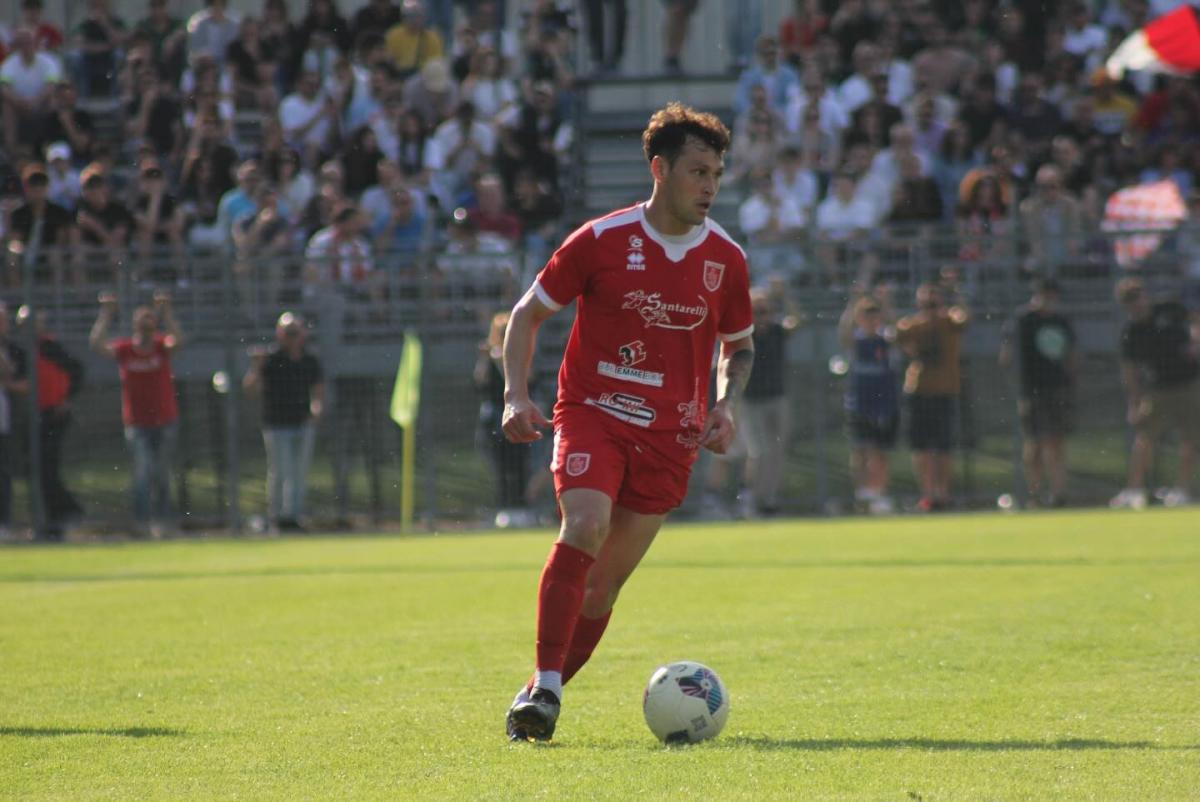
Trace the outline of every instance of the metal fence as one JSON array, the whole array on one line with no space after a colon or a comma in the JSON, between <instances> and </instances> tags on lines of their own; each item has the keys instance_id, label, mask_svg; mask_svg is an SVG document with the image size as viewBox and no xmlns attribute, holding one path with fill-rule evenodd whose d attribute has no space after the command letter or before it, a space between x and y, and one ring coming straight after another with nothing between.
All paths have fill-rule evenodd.
<instances>
[{"instance_id":1,"label":"metal fence","mask_svg":"<svg viewBox=\"0 0 1200 802\"><path fill-rule=\"evenodd\" d=\"M131 527L130 461L123 435L117 370L112 361L87 351L87 335L98 313L97 292L115 288L120 312L112 333L128 333L133 309L169 289L186 342L174 360L181 417L172 488L183 531L252 531L265 513L265 461L258 402L240 391L252 348L272 341L274 320L284 309L302 312L311 327L310 345L323 363L328 391L327 412L319 424L308 503L311 525L319 529L395 527L400 507L400 432L387 415L404 332L417 332L426 351L417 442L417 517L429 528L490 523L501 503L490 449L480 423L482 397L472 373L493 314L508 308L537 271L544 253L376 255L374 279L355 284L330 282L331 265L306 266L302 256L286 255L246 263L219 253L97 254L78 271L78 255L45 251L11 255L15 284L2 291L10 310L25 304L44 314L50 332L87 367L64 450L65 479L85 507L79 532L124 533ZM869 280L892 282L903 313L917 284L955 267L975 315L964 344L965 385L956 484L963 504L986 504L1020 487L1014 377L997 365L1002 326L1028 297L1029 248L1014 235L1009 249L966 259L956 233L931 229L917 232L878 234L849 253L815 240L750 250L755 276L780 275L802 312L803 323L788 342L788 382L791 417L783 495L786 511L805 514L849 510L852 495L843 425L836 322L846 302L843 277L830 270L829 259L844 259L856 272L869 265ZM1120 318L1111 294L1114 281L1123 275L1104 236L1095 231L1063 251L1073 258L1037 268L1057 275L1064 288L1065 309L1078 330L1083 357L1076 431L1071 440L1071 498L1100 503L1122 485L1127 439L1116 355ZM1157 254L1136 268L1158 295L1183 295L1197 289L1196 232L1190 229L1167 237ZM34 520L28 489L29 466L39 458L30 429L30 404L15 395L9 453L15 477L14 527L26 529ZM541 332L536 394L548 410L571 313L554 317ZM527 456L535 510L552 513L544 447ZM917 494L902 446L895 455L894 491L900 499ZM31 346L30 332L17 327L11 338ZM708 475L707 459L697 465L695 487ZM699 513L691 496L681 515Z\"/></svg>"}]
</instances>

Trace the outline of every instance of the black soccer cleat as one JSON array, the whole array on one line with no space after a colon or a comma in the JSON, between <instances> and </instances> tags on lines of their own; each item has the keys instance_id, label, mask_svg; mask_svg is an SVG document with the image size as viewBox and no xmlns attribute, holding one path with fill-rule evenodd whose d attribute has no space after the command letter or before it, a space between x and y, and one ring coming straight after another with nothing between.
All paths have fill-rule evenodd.
<instances>
[{"instance_id":1,"label":"black soccer cleat","mask_svg":"<svg viewBox=\"0 0 1200 802\"><path fill-rule=\"evenodd\" d=\"M545 689L535 688L526 701L514 703L508 715L510 731L523 734L526 740L549 741L553 736L560 711L560 701L556 695Z\"/></svg>"},{"instance_id":2,"label":"black soccer cleat","mask_svg":"<svg viewBox=\"0 0 1200 802\"><path fill-rule=\"evenodd\" d=\"M514 699L506 715L506 734L509 740L513 742L524 742L530 739L524 729L517 727L514 722L513 712L517 706L529 702L530 694L528 687L522 687Z\"/></svg>"}]
</instances>

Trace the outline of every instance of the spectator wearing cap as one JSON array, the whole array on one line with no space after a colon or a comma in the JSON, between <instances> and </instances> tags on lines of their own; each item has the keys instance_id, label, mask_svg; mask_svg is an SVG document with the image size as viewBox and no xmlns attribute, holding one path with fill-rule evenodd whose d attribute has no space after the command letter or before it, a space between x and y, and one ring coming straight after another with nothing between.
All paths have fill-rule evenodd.
<instances>
[{"instance_id":1,"label":"spectator wearing cap","mask_svg":"<svg viewBox=\"0 0 1200 802\"><path fill-rule=\"evenodd\" d=\"M404 0L401 9L401 21L388 30L385 39L386 48L394 66L401 78L407 78L417 73L429 63L443 58L444 48L442 38L439 32L427 26L424 4L417 0Z\"/></svg>"},{"instance_id":2,"label":"spectator wearing cap","mask_svg":"<svg viewBox=\"0 0 1200 802\"><path fill-rule=\"evenodd\" d=\"M734 98L734 113L741 116L751 108L751 88L761 85L765 88L768 105L777 113L782 113L786 106L791 93L799 89L800 81L798 73L789 65L780 60L778 43L774 36L764 35L759 37L755 47L755 63L743 71L739 79Z\"/></svg>"},{"instance_id":3,"label":"spectator wearing cap","mask_svg":"<svg viewBox=\"0 0 1200 802\"><path fill-rule=\"evenodd\" d=\"M119 52L127 37L127 29L124 21L111 11L109 0L86 0L87 13L72 33L72 46L75 52L72 72L76 77L74 82L87 97L110 94L115 86L116 71Z\"/></svg>"},{"instance_id":4,"label":"spectator wearing cap","mask_svg":"<svg viewBox=\"0 0 1200 802\"><path fill-rule=\"evenodd\" d=\"M101 308L89 337L89 346L94 352L114 360L118 367L122 392L122 419L133 460L133 503L135 522L139 532L161 536L164 528L172 529L175 524L170 491L172 453L176 439L179 414L171 360L183 343L183 335L173 312L170 295L156 292L153 306L139 306L132 314L132 336L109 339L109 331L117 313L117 297L107 292L100 297Z\"/></svg>"},{"instance_id":5,"label":"spectator wearing cap","mask_svg":"<svg viewBox=\"0 0 1200 802\"><path fill-rule=\"evenodd\" d=\"M80 173L72 167L70 146L63 142L57 142L48 146L46 150L47 173L49 181L49 199L72 213L79 200L81 191L79 179Z\"/></svg>"},{"instance_id":6,"label":"spectator wearing cap","mask_svg":"<svg viewBox=\"0 0 1200 802\"><path fill-rule=\"evenodd\" d=\"M32 253L38 258L37 266L48 265L54 270L56 281L63 264L65 254L75 235L72 214L66 209L49 199L49 177L43 164L32 163L22 169L22 183L24 202L13 210L9 219L9 258L8 275L11 286L18 286L21 281L21 261Z\"/></svg>"},{"instance_id":7,"label":"spectator wearing cap","mask_svg":"<svg viewBox=\"0 0 1200 802\"><path fill-rule=\"evenodd\" d=\"M94 162L81 172L82 197L75 213L75 223L78 229L81 246L77 251L76 282L80 283L86 278L85 271L89 268L101 272L108 281L114 281L125 254L134 225L134 220L126 207L113 198L107 171Z\"/></svg>"},{"instance_id":8,"label":"spectator wearing cap","mask_svg":"<svg viewBox=\"0 0 1200 802\"><path fill-rule=\"evenodd\" d=\"M352 295L365 295L377 301L382 299L382 288L373 259L369 241L363 237L360 211L353 204L345 203L334 210L331 224L315 232L309 240L305 252L306 265L305 272L305 295L310 298L323 286L339 286L353 290Z\"/></svg>"},{"instance_id":9,"label":"spectator wearing cap","mask_svg":"<svg viewBox=\"0 0 1200 802\"><path fill-rule=\"evenodd\" d=\"M46 122L46 111L55 84L62 79L62 71L58 61L54 56L38 51L34 31L23 27L14 32L13 51L0 65L0 97L3 101L3 122L4 144L10 153L19 152L23 145L28 152L36 144L34 140Z\"/></svg>"},{"instance_id":10,"label":"spectator wearing cap","mask_svg":"<svg viewBox=\"0 0 1200 802\"><path fill-rule=\"evenodd\" d=\"M324 413L325 384L321 362L307 348L307 331L302 317L286 311L279 318L275 328L276 344L269 349L257 348L250 352L251 364L243 380L243 386L247 393L261 395L263 435L267 458L268 521L278 532L303 531L308 474L315 438L315 426Z\"/></svg>"},{"instance_id":11,"label":"spectator wearing cap","mask_svg":"<svg viewBox=\"0 0 1200 802\"><path fill-rule=\"evenodd\" d=\"M191 56L202 53L210 55L218 64L223 65L231 44L238 38L239 26L239 19L228 11L227 0L205 0L205 7L191 16L187 23L187 50Z\"/></svg>"},{"instance_id":12,"label":"spectator wearing cap","mask_svg":"<svg viewBox=\"0 0 1200 802\"><path fill-rule=\"evenodd\" d=\"M1146 482L1158 439L1168 431L1178 432L1179 458L1176 483L1162 498L1169 507L1189 504L1197 449L1200 445L1200 337L1184 305L1173 301L1152 302L1141 280L1128 278L1117 283L1116 296L1127 318L1120 337L1121 376L1128 402L1127 421L1135 430L1126 486L1110 503L1115 507L1144 508L1147 502Z\"/></svg>"},{"instance_id":13,"label":"spectator wearing cap","mask_svg":"<svg viewBox=\"0 0 1200 802\"><path fill-rule=\"evenodd\" d=\"M458 87L451 78L447 62L441 59L436 59L426 63L420 71L410 77L404 82L402 91L403 105L418 115L424 131L432 131L443 121L453 116L458 104L459 94Z\"/></svg>"},{"instance_id":14,"label":"spectator wearing cap","mask_svg":"<svg viewBox=\"0 0 1200 802\"><path fill-rule=\"evenodd\" d=\"M1016 366L1019 383L1018 411L1023 439L1023 461L1029 503L1034 506L1044 503L1052 507L1064 506L1067 476L1066 437L1071 431L1074 392L1078 371L1078 353L1074 329L1069 319L1059 311L1060 287L1053 279L1042 279L1035 283L1031 299L1006 326L999 360L1002 367Z\"/></svg>"},{"instance_id":15,"label":"spectator wearing cap","mask_svg":"<svg viewBox=\"0 0 1200 802\"><path fill-rule=\"evenodd\" d=\"M295 91L284 98L279 107L278 115L288 146L296 149L303 155L305 164L315 165L321 156L328 151L338 118L338 111L332 100L321 91L319 76L311 70L304 70L298 78Z\"/></svg>"}]
</instances>

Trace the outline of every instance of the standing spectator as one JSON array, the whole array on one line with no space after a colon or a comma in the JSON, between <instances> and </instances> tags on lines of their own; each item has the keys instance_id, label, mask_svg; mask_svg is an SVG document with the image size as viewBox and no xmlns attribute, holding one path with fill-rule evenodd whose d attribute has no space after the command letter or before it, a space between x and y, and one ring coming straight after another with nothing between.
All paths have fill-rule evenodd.
<instances>
[{"instance_id":1,"label":"standing spectator","mask_svg":"<svg viewBox=\"0 0 1200 802\"><path fill-rule=\"evenodd\" d=\"M343 149L341 157L345 178L345 191L349 196L358 197L368 188L376 185L379 180L379 163L386 158L379 146L375 133L369 126L363 126L351 133Z\"/></svg>"},{"instance_id":2,"label":"standing spectator","mask_svg":"<svg viewBox=\"0 0 1200 802\"><path fill-rule=\"evenodd\" d=\"M665 0L667 17L663 29L664 51L664 72L668 75L682 75L681 55L687 37L690 20L699 5L699 0Z\"/></svg>"},{"instance_id":3,"label":"standing spectator","mask_svg":"<svg viewBox=\"0 0 1200 802\"><path fill-rule=\"evenodd\" d=\"M249 393L262 395L263 436L268 460L267 485L269 522L278 532L303 532L308 474L315 437L315 426L324 412L324 379L320 361L306 349L307 335L303 320L296 314L286 312L279 317L276 327L276 346L271 349L251 350L251 365L243 380L243 387Z\"/></svg>"},{"instance_id":4,"label":"standing spectator","mask_svg":"<svg viewBox=\"0 0 1200 802\"><path fill-rule=\"evenodd\" d=\"M1179 463L1176 483L1162 498L1167 507L1190 504L1190 490L1197 449L1200 445L1200 339L1194 330L1185 307L1177 302L1152 302L1139 279L1128 278L1117 283L1116 296L1128 319L1121 333L1121 374L1128 402L1127 421L1136 429L1126 487L1110 502L1113 507L1144 508L1147 502L1145 484L1158 438L1169 429L1177 430L1179 437Z\"/></svg>"},{"instance_id":5,"label":"standing spectator","mask_svg":"<svg viewBox=\"0 0 1200 802\"><path fill-rule=\"evenodd\" d=\"M14 52L5 59L0 67L0 98L3 102L3 130L5 147L11 153L18 153L23 147L30 154L47 119L47 110L54 86L62 78L60 65L55 57L37 50L34 32L27 28L20 28L15 33L13 42Z\"/></svg>"},{"instance_id":6,"label":"standing spectator","mask_svg":"<svg viewBox=\"0 0 1200 802\"><path fill-rule=\"evenodd\" d=\"M189 55L194 58L200 54L208 54L220 65L224 65L230 46L239 36L239 21L237 17L228 13L227 0L205 0L205 8L197 12L190 17L187 24L187 48Z\"/></svg>"},{"instance_id":7,"label":"standing spectator","mask_svg":"<svg viewBox=\"0 0 1200 802\"><path fill-rule=\"evenodd\" d=\"M750 94L753 87L761 85L766 89L767 100L771 109L778 113L783 112L792 93L798 90L800 85L799 75L792 67L780 60L778 43L773 36L765 35L760 37L755 48L756 63L741 74L735 93L734 102L734 113L741 116L751 108Z\"/></svg>"},{"instance_id":8,"label":"standing spectator","mask_svg":"<svg viewBox=\"0 0 1200 802\"><path fill-rule=\"evenodd\" d=\"M623 56L627 29L627 0L586 0L584 6L588 31L589 49L593 73L600 75L613 73L617 71ZM606 27L605 7L611 8L611 36L609 34L610 28Z\"/></svg>"},{"instance_id":9,"label":"standing spectator","mask_svg":"<svg viewBox=\"0 0 1200 802\"><path fill-rule=\"evenodd\" d=\"M168 189L166 174L156 159L145 159L139 168L139 191L133 213L135 228L135 238L143 257L156 258L164 246L170 246L172 256L182 253L184 220L183 211L176 197Z\"/></svg>"},{"instance_id":10,"label":"standing spectator","mask_svg":"<svg viewBox=\"0 0 1200 802\"><path fill-rule=\"evenodd\" d=\"M895 334L890 290L881 284L872 295L865 292L856 284L838 326L839 340L849 363L848 384L844 399L848 431L852 445L850 466L855 485L855 500L873 514L890 514L894 508L889 492L890 476L889 453L895 446L900 420L899 385L894 344Z\"/></svg>"},{"instance_id":11,"label":"standing spectator","mask_svg":"<svg viewBox=\"0 0 1200 802\"><path fill-rule=\"evenodd\" d=\"M33 249L38 255L37 267L48 266L53 270L53 278L56 283L61 279L60 273L67 248L74 240L73 218L69 211L49 199L49 178L44 166L33 162L22 170L22 180L25 202L14 209L9 219L9 255L8 278L11 286L21 286L20 262ZM36 276L42 281L46 276Z\"/></svg>"},{"instance_id":12,"label":"standing spectator","mask_svg":"<svg viewBox=\"0 0 1200 802\"><path fill-rule=\"evenodd\" d=\"M904 389L910 408L910 440L914 464L922 495L917 507L923 512L947 509L951 499L952 459L957 404L961 391L960 353L962 334L970 320L967 309L957 301L947 308L942 289L938 284L925 283L916 292L917 312L900 320L897 326L897 341L911 361L905 374Z\"/></svg>"},{"instance_id":13,"label":"standing spectator","mask_svg":"<svg viewBox=\"0 0 1200 802\"><path fill-rule=\"evenodd\" d=\"M765 288L751 289L751 298L754 315L754 364L740 410L747 452L745 485L748 491L743 503L744 511L768 517L778 514L780 507L779 496L790 438L789 398L786 384L787 361L786 346L788 337L799 326L800 318L792 307L784 280L774 280Z\"/></svg>"},{"instance_id":14,"label":"standing spectator","mask_svg":"<svg viewBox=\"0 0 1200 802\"><path fill-rule=\"evenodd\" d=\"M0 301L0 542L10 537L12 489L12 455L10 438L13 430L13 416L14 396L26 395L29 389L26 354L24 350L10 338L10 321L8 307Z\"/></svg>"},{"instance_id":15,"label":"standing spectator","mask_svg":"<svg viewBox=\"0 0 1200 802\"><path fill-rule=\"evenodd\" d=\"M153 307L141 306L134 310L132 336L109 340L109 330L117 312L117 297L106 292L100 298L101 308L89 338L90 348L97 353L115 360L118 366L122 391L122 418L133 459L133 506L137 532L158 538L175 526L170 494L171 460L177 435L178 407L171 360L183 341L182 333L174 316L169 295L156 292Z\"/></svg>"},{"instance_id":16,"label":"standing spectator","mask_svg":"<svg viewBox=\"0 0 1200 802\"><path fill-rule=\"evenodd\" d=\"M1027 268L1032 274L1053 275L1078 253L1083 232L1082 215L1079 203L1064 189L1062 172L1054 164L1045 164L1037 170L1035 181L1036 193L1022 202L1019 207L1022 227L1029 243L1030 251Z\"/></svg>"},{"instance_id":17,"label":"standing spectator","mask_svg":"<svg viewBox=\"0 0 1200 802\"><path fill-rule=\"evenodd\" d=\"M296 91L284 98L279 107L278 115L288 145L301 152L305 165L315 165L323 155L328 152L338 119L338 111L332 100L321 92L319 76L311 70L306 70L300 74L296 84Z\"/></svg>"},{"instance_id":18,"label":"standing spectator","mask_svg":"<svg viewBox=\"0 0 1200 802\"><path fill-rule=\"evenodd\" d=\"M443 58L444 48L440 32L426 26L426 18L424 6L419 0L404 0L401 9L401 21L388 30L385 38L386 48L399 77L405 79L415 74L429 63Z\"/></svg>"},{"instance_id":19,"label":"standing spectator","mask_svg":"<svg viewBox=\"0 0 1200 802\"><path fill-rule=\"evenodd\" d=\"M504 334L510 315L506 312L498 312L492 318L488 337L479 343L479 351L473 374L474 383L480 399L478 423L480 443L486 448L496 485L497 526L522 526L532 524L532 517L527 508L526 490L531 476L531 445L527 443L512 443L507 440L501 426L505 406L504 395L505 386L502 363Z\"/></svg>"},{"instance_id":20,"label":"standing spectator","mask_svg":"<svg viewBox=\"0 0 1200 802\"><path fill-rule=\"evenodd\" d=\"M278 102L273 77L274 65L263 46L258 19L248 15L241 20L236 38L228 45L225 56L228 72L232 76L234 104L237 109L256 109L269 112Z\"/></svg>"},{"instance_id":21,"label":"standing spectator","mask_svg":"<svg viewBox=\"0 0 1200 802\"><path fill-rule=\"evenodd\" d=\"M87 15L74 31L73 44L78 53L77 67L73 72L76 77L74 82L87 97L110 94L115 86L118 54L126 38L126 26L123 20L111 12L109 0L87 0Z\"/></svg>"},{"instance_id":22,"label":"standing spectator","mask_svg":"<svg viewBox=\"0 0 1200 802\"><path fill-rule=\"evenodd\" d=\"M62 454L66 432L71 422L71 402L81 389L84 368L49 332L42 313L33 314L29 307L22 307L17 316L18 325L35 325L38 348L36 362L38 377L39 438L41 461L40 478L45 527L43 531L35 533L35 538L53 541L63 540L65 527L82 516L83 509L65 484L62 477Z\"/></svg>"},{"instance_id":23,"label":"standing spectator","mask_svg":"<svg viewBox=\"0 0 1200 802\"><path fill-rule=\"evenodd\" d=\"M297 31L290 19L286 0L264 0L262 7L260 37L263 50L278 67L278 74L276 78L277 88L281 93L285 87L290 87L296 74L300 54L302 50L297 47Z\"/></svg>"},{"instance_id":24,"label":"standing spectator","mask_svg":"<svg viewBox=\"0 0 1200 802\"><path fill-rule=\"evenodd\" d=\"M1015 349L1020 389L1018 408L1023 439L1023 460L1030 506L1035 506L1043 502L1052 507L1064 507L1067 477L1066 464L1066 435L1070 433L1074 390L1078 368L1078 358L1075 333L1070 321L1059 311L1060 288L1054 280L1046 279L1037 282L1030 302L1006 328L1005 339L1000 352L1000 363L1004 368L1012 364ZM1048 495L1042 497L1048 481Z\"/></svg>"}]
</instances>

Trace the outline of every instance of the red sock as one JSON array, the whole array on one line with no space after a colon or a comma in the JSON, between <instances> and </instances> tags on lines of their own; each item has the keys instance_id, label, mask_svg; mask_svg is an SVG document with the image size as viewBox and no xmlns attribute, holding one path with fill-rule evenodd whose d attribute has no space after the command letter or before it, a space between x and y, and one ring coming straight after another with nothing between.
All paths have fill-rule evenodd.
<instances>
[{"instance_id":1,"label":"red sock","mask_svg":"<svg viewBox=\"0 0 1200 802\"><path fill-rule=\"evenodd\" d=\"M603 635L612 613L611 609L600 618L589 618L583 615L579 615L563 668L563 681L564 685L587 663Z\"/></svg>"},{"instance_id":2,"label":"red sock","mask_svg":"<svg viewBox=\"0 0 1200 802\"><path fill-rule=\"evenodd\" d=\"M557 542L552 548L542 573L539 587L536 649L538 670L562 672L568 649L582 606L587 574L594 561L592 556L581 550L562 542Z\"/></svg>"}]
</instances>

